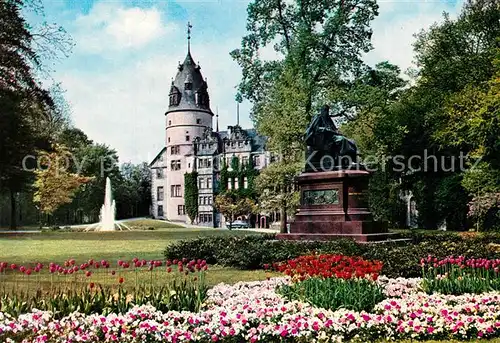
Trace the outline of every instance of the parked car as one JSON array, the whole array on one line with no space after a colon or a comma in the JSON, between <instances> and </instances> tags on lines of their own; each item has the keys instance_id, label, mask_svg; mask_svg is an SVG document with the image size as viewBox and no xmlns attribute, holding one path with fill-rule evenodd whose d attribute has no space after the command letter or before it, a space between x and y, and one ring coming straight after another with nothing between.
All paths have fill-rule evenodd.
<instances>
[{"instance_id":1,"label":"parked car","mask_svg":"<svg viewBox=\"0 0 500 343\"><path fill-rule=\"evenodd\" d=\"M228 229L249 228L249 224L245 221L241 220L237 220L230 224L228 223L226 223L226 226Z\"/></svg>"}]
</instances>

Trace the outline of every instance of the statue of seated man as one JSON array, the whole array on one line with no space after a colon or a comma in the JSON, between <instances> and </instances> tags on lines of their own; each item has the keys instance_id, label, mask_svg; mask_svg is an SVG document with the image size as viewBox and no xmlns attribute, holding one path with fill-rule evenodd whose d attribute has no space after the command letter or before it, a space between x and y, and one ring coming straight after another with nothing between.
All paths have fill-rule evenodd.
<instances>
[{"instance_id":1,"label":"statue of seated man","mask_svg":"<svg viewBox=\"0 0 500 343\"><path fill-rule=\"evenodd\" d=\"M348 169L357 163L357 148L354 142L348 139L339 132L329 114L329 106L324 105L319 114L315 115L306 131L305 137L305 141L307 145L307 151L305 172L317 172L344 169Z\"/></svg>"}]
</instances>

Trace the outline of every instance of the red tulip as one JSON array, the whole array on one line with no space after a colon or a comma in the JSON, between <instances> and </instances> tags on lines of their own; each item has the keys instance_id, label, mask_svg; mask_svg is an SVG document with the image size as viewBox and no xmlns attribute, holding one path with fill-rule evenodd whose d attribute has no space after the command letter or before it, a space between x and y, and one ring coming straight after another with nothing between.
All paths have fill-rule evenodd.
<instances>
[{"instance_id":1,"label":"red tulip","mask_svg":"<svg viewBox=\"0 0 500 343\"><path fill-rule=\"evenodd\" d=\"M118 280L118 281L121 285L124 281L124 278L122 277L121 276Z\"/></svg>"}]
</instances>

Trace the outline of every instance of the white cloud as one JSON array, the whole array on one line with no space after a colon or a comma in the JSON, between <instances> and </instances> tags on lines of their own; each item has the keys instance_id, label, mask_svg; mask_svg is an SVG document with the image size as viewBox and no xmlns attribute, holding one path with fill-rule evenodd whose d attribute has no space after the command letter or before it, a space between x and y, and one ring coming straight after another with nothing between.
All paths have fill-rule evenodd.
<instances>
[{"instance_id":1,"label":"white cloud","mask_svg":"<svg viewBox=\"0 0 500 343\"><path fill-rule=\"evenodd\" d=\"M98 53L109 50L117 50L131 48L138 48L144 46L161 37L167 32L173 29L173 26L163 23L161 12L156 8L143 9L138 7L126 8L119 3L113 2L98 2L92 8L89 13L78 17L75 22L75 39L77 43L77 49L84 52Z\"/></svg>"}]
</instances>

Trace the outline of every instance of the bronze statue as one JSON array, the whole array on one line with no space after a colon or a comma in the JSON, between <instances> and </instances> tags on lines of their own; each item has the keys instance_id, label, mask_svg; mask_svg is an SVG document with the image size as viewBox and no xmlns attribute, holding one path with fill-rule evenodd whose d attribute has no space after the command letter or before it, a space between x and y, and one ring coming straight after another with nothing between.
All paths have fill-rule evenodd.
<instances>
[{"instance_id":1,"label":"bronze statue","mask_svg":"<svg viewBox=\"0 0 500 343\"><path fill-rule=\"evenodd\" d=\"M344 169L348 169L357 164L357 148L354 142L348 139L339 132L329 114L329 105L324 105L319 114L315 115L306 131L305 137L305 141L307 145L307 151L305 172L317 172Z\"/></svg>"}]
</instances>

